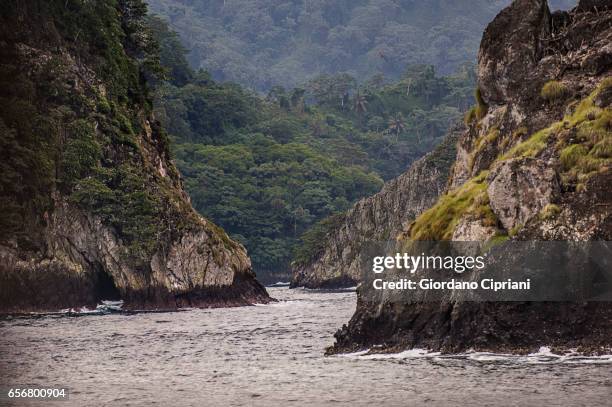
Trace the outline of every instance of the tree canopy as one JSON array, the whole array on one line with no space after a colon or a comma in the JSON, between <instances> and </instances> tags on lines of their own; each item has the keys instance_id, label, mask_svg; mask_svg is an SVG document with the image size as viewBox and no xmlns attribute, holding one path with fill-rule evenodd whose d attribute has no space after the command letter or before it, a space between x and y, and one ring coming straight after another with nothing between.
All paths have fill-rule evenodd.
<instances>
[{"instance_id":1,"label":"tree canopy","mask_svg":"<svg viewBox=\"0 0 612 407\"><path fill-rule=\"evenodd\" d=\"M483 28L511 0L307 0L148 0L152 11L164 17L181 36L190 50L189 59L192 66L208 70L216 80L234 81L259 91L266 91L276 85L292 88L320 75L346 72L360 81L380 73L391 79L398 79L407 65L418 64L433 65L440 74L450 75L466 62L474 63ZM554 0L551 6L565 8L575 5L576 0Z\"/></svg>"},{"instance_id":2,"label":"tree canopy","mask_svg":"<svg viewBox=\"0 0 612 407\"><path fill-rule=\"evenodd\" d=\"M454 76L439 77L431 65L410 65L396 82L377 76L363 82L346 73L319 76L299 87L287 89L276 85L263 97L234 83L213 81L206 71L192 71L187 62L184 48L174 45L177 39L161 19L151 18L152 31L158 37L161 61L171 77L157 86L156 117L162 121L171 138L174 156L196 209L222 227L234 238L245 244L258 273L287 270L294 254L299 255L300 247L312 240L312 233L301 240L303 234L323 219L346 210L358 199L377 192L384 181L400 174L414 160L434 148L453 121L458 119L471 103L475 82L474 67L465 64ZM178 80L171 73L179 73Z\"/></svg>"}]
</instances>

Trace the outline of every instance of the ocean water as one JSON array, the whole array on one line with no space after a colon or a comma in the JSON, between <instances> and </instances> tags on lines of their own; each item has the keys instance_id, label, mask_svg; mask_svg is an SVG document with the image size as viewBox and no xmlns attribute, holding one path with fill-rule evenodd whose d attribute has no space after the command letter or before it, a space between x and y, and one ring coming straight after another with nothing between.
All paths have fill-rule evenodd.
<instances>
[{"instance_id":1,"label":"ocean water","mask_svg":"<svg viewBox=\"0 0 612 407\"><path fill-rule=\"evenodd\" d=\"M355 292L325 292L289 289L280 286L269 288L270 294L281 301L273 304L229 309L192 310L170 313L140 313L129 315L117 313L118 304L111 304L76 316L60 315L0 320L0 387L68 387L70 396L67 401L21 401L9 405L108 406L408 406L418 405L441 406L610 406L612 402L612 357L589 358L553 355L545 348L530 356L477 353L447 356L421 350L413 350L391 355L367 355L362 352L348 355L323 357L324 348L333 343L333 334L353 313L356 301Z\"/></svg>"}]
</instances>

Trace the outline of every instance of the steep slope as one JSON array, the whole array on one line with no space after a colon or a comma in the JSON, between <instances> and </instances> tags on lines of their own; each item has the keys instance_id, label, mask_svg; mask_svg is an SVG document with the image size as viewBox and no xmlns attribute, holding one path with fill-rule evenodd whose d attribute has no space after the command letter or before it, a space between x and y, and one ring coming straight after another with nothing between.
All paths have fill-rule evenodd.
<instances>
[{"instance_id":1,"label":"steep slope","mask_svg":"<svg viewBox=\"0 0 612 407\"><path fill-rule=\"evenodd\" d=\"M155 44L143 28L146 8L139 0L93 2L63 1L16 2L4 5L1 11L0 71L0 134L2 178L0 184L0 311L50 310L69 307L90 306L103 299L122 298L128 308L172 308L184 306L217 306L240 305L270 300L264 288L256 281L245 249L213 224L195 213L183 189L180 177L169 156L167 137L153 116L145 79L158 71Z\"/></svg>"},{"instance_id":2,"label":"steep slope","mask_svg":"<svg viewBox=\"0 0 612 407\"><path fill-rule=\"evenodd\" d=\"M293 273L291 287L325 288L348 287L357 285L361 280L362 251L368 242L380 242L395 238L400 232L422 212L433 204L444 190L448 181L455 151L455 143L462 126L453 129L443 142L430 153L414 163L407 172L386 183L380 192L371 197L360 200L351 209L341 216L340 222L325 237L320 246L322 250L312 254L309 260L302 262L295 262L292 266Z\"/></svg>"},{"instance_id":3,"label":"steep slope","mask_svg":"<svg viewBox=\"0 0 612 407\"><path fill-rule=\"evenodd\" d=\"M490 23L484 34L479 54L479 105L465 117L470 126L460 138L449 189L434 206L419 216L402 234L403 241L434 240L517 240L608 241L612 239L610 168L612 161L612 78L612 11L609 1L581 1L572 12L550 13L545 0L516 0ZM576 348L586 353L606 351L612 347L612 307L610 302L470 302L460 293L444 301L418 301L393 302L366 296L367 287L361 286L356 314L336 335L337 342L330 352L347 351L384 343L385 350L421 347L451 351L474 349L521 352L547 345L562 349ZM569 270L575 275L586 271L578 267Z\"/></svg>"}]
</instances>

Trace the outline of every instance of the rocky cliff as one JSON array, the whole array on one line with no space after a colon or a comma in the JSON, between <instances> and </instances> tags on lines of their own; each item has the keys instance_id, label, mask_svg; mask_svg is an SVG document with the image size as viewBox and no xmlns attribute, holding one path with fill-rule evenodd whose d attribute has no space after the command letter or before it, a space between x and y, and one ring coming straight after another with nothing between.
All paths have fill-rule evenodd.
<instances>
[{"instance_id":1,"label":"rocky cliff","mask_svg":"<svg viewBox=\"0 0 612 407\"><path fill-rule=\"evenodd\" d=\"M148 78L161 74L156 57L156 47L142 22L147 8L140 0L92 2L65 0L15 2L2 6L0 29L0 144L2 173L0 183L0 312L47 310L94 305L102 299L123 299L127 308L175 308L185 306L234 306L269 301L266 291L256 280L245 248L230 239L223 230L195 213L182 187L181 179L170 157L167 136L154 118L146 82Z\"/></svg>"},{"instance_id":2,"label":"rocky cliff","mask_svg":"<svg viewBox=\"0 0 612 407\"><path fill-rule=\"evenodd\" d=\"M610 166L612 162L612 45L612 9L609 1L583 0L570 12L550 12L545 0L516 0L491 22L484 33L479 54L477 104L466 116L467 128L459 138L456 158L447 191L402 232L400 238L406 242L423 240L508 241L517 240L608 241L612 239ZM360 287L357 310L349 323L336 334L337 342L330 352L346 351L381 345L387 350L420 347L453 351L472 349L523 352L547 345L561 349L576 348L585 352L609 351L612 346L612 307L609 302L470 302L457 295L452 300L392 302L367 298Z\"/></svg>"},{"instance_id":3,"label":"rocky cliff","mask_svg":"<svg viewBox=\"0 0 612 407\"><path fill-rule=\"evenodd\" d=\"M294 264L291 287L324 288L353 287L361 281L361 266L364 246L371 242L379 242L395 239L398 234L423 211L433 205L446 187L455 153L455 144L463 126L456 126L434 151L415 162L408 171L385 184L380 192L371 197L360 200L346 213L342 215L341 222L326 235L322 250L318 253L314 253L310 261L303 264Z\"/></svg>"}]
</instances>

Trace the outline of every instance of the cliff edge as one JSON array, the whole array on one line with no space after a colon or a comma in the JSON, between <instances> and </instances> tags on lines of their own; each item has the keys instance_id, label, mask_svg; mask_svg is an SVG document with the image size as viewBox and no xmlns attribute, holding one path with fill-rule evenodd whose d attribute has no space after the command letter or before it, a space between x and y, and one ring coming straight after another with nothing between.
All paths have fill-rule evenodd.
<instances>
[{"instance_id":1,"label":"cliff edge","mask_svg":"<svg viewBox=\"0 0 612 407\"><path fill-rule=\"evenodd\" d=\"M545 0L516 0L490 23L484 33L479 54L477 104L466 116L467 128L459 138L456 157L446 192L400 233L400 241L465 241L494 242L518 240L529 241L612 241L610 170L612 162L612 9L609 1L580 1L574 10L551 13ZM460 294L444 301L409 301L403 302L375 301L364 295L364 287L359 287L357 311L349 323L336 333L336 343L329 353L357 350L379 345L386 351L418 347L454 352L471 349L528 353L545 345L561 351L573 349L586 353L608 352L612 347L612 307L609 302L470 302Z\"/></svg>"},{"instance_id":2,"label":"cliff edge","mask_svg":"<svg viewBox=\"0 0 612 407\"><path fill-rule=\"evenodd\" d=\"M144 25L146 6L141 0L86 2L64 0L15 2L4 5L1 11L0 38L0 133L2 178L0 182L0 312L38 311L92 306L104 299L123 299L125 308L176 308L186 306L234 306L270 301L266 291L256 280L245 248L228 237L223 230L197 214L191 206L169 152L167 136L153 116L146 79L160 73L155 44Z\"/></svg>"}]
</instances>

